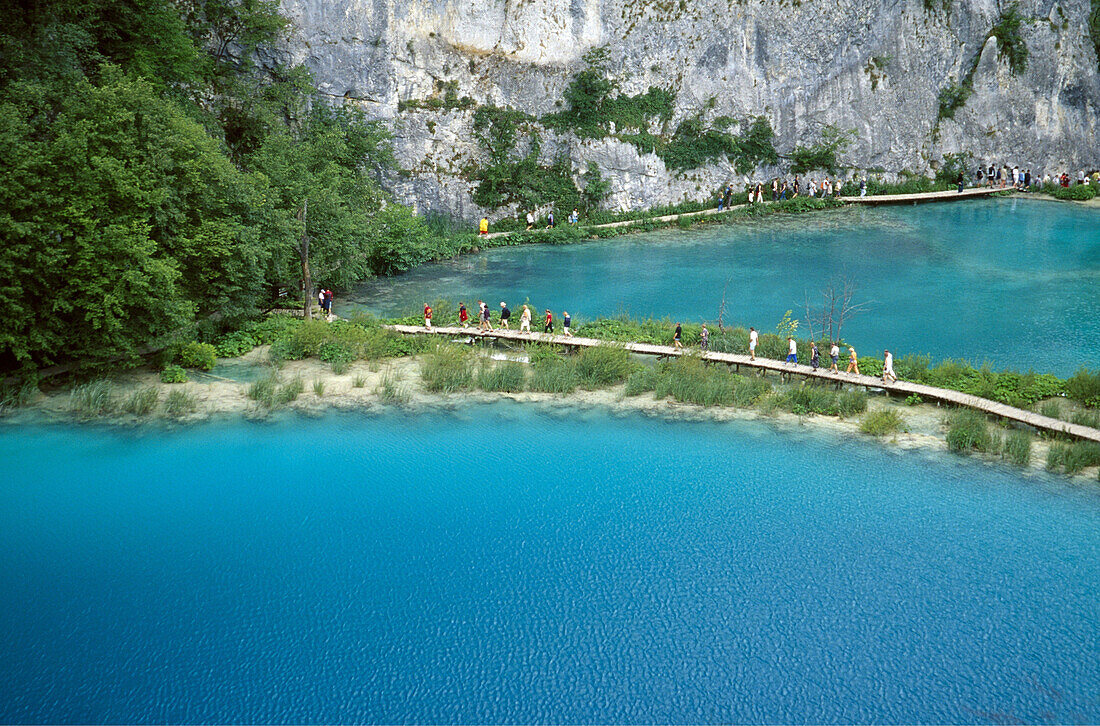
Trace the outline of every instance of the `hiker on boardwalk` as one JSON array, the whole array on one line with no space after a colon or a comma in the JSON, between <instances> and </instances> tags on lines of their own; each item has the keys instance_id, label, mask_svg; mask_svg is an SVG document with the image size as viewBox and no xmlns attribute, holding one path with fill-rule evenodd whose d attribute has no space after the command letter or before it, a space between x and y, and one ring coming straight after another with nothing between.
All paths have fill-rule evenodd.
<instances>
[{"instance_id":1,"label":"hiker on boardwalk","mask_svg":"<svg viewBox=\"0 0 1100 726\"><path fill-rule=\"evenodd\" d=\"M863 177L860 182L859 187L860 193L859 195L861 198L866 196L867 192L867 181L866 177Z\"/></svg>"},{"instance_id":2,"label":"hiker on boardwalk","mask_svg":"<svg viewBox=\"0 0 1100 726\"><path fill-rule=\"evenodd\" d=\"M786 359L786 363L791 364L797 364L797 343L790 335L788 338L788 353Z\"/></svg>"},{"instance_id":3,"label":"hiker on boardwalk","mask_svg":"<svg viewBox=\"0 0 1100 726\"><path fill-rule=\"evenodd\" d=\"M750 327L749 338L749 342L750 360L755 361L755 351L758 341L758 334L754 327Z\"/></svg>"},{"instance_id":4,"label":"hiker on boardwalk","mask_svg":"<svg viewBox=\"0 0 1100 726\"><path fill-rule=\"evenodd\" d=\"M571 317L567 311L563 311L563 334L567 337L572 337L571 329Z\"/></svg>"},{"instance_id":5,"label":"hiker on boardwalk","mask_svg":"<svg viewBox=\"0 0 1100 726\"><path fill-rule=\"evenodd\" d=\"M481 312L483 328L480 328L487 332L491 332L494 330L491 324L491 310L487 304L482 303L482 308Z\"/></svg>"},{"instance_id":6,"label":"hiker on boardwalk","mask_svg":"<svg viewBox=\"0 0 1100 726\"><path fill-rule=\"evenodd\" d=\"M530 333L531 313L528 305L524 304L521 315L520 326L520 332Z\"/></svg>"},{"instance_id":7,"label":"hiker on boardwalk","mask_svg":"<svg viewBox=\"0 0 1100 726\"><path fill-rule=\"evenodd\" d=\"M500 306L501 307L500 320L501 329L509 329L509 321L511 312L504 301L501 301Z\"/></svg>"},{"instance_id":8,"label":"hiker on boardwalk","mask_svg":"<svg viewBox=\"0 0 1100 726\"><path fill-rule=\"evenodd\" d=\"M424 322L425 328L430 330L432 326L432 315L433 311L429 304L425 303L424 306Z\"/></svg>"},{"instance_id":9,"label":"hiker on boardwalk","mask_svg":"<svg viewBox=\"0 0 1100 726\"><path fill-rule=\"evenodd\" d=\"M483 217L479 223L479 236L488 236L488 227L489 223L487 217Z\"/></svg>"},{"instance_id":10,"label":"hiker on boardwalk","mask_svg":"<svg viewBox=\"0 0 1100 726\"><path fill-rule=\"evenodd\" d=\"M324 288L319 288L317 294L319 311L323 313L325 304Z\"/></svg>"},{"instance_id":11,"label":"hiker on boardwalk","mask_svg":"<svg viewBox=\"0 0 1100 726\"><path fill-rule=\"evenodd\" d=\"M882 376L883 382L896 382L897 378L893 366L893 357L889 350L884 350L884 362Z\"/></svg>"},{"instance_id":12,"label":"hiker on boardwalk","mask_svg":"<svg viewBox=\"0 0 1100 726\"><path fill-rule=\"evenodd\" d=\"M577 225L579 221L579 213L577 208L574 208L567 221L571 225Z\"/></svg>"},{"instance_id":13,"label":"hiker on boardwalk","mask_svg":"<svg viewBox=\"0 0 1100 726\"><path fill-rule=\"evenodd\" d=\"M682 336L682 329L681 324L677 321L674 333L674 338L673 340L675 349L682 349L682 344L681 340Z\"/></svg>"},{"instance_id":14,"label":"hiker on boardwalk","mask_svg":"<svg viewBox=\"0 0 1100 726\"><path fill-rule=\"evenodd\" d=\"M468 328L468 314L467 309L464 303L460 303L459 312L459 320L463 328Z\"/></svg>"},{"instance_id":15,"label":"hiker on boardwalk","mask_svg":"<svg viewBox=\"0 0 1100 726\"><path fill-rule=\"evenodd\" d=\"M811 366L814 371L818 370L819 362L819 350L815 342L811 341Z\"/></svg>"},{"instance_id":16,"label":"hiker on boardwalk","mask_svg":"<svg viewBox=\"0 0 1100 726\"><path fill-rule=\"evenodd\" d=\"M526 230L530 231L533 227L535 222L535 216L533 211L528 211L526 215Z\"/></svg>"},{"instance_id":17,"label":"hiker on boardwalk","mask_svg":"<svg viewBox=\"0 0 1100 726\"><path fill-rule=\"evenodd\" d=\"M856 352L853 347L849 347L849 362L845 373L850 373L854 372L858 375L860 374L858 366L858 360Z\"/></svg>"},{"instance_id":18,"label":"hiker on boardwalk","mask_svg":"<svg viewBox=\"0 0 1100 726\"><path fill-rule=\"evenodd\" d=\"M546 229L553 229L555 226L555 220L554 215L552 209L548 214L548 223Z\"/></svg>"},{"instance_id":19,"label":"hiker on boardwalk","mask_svg":"<svg viewBox=\"0 0 1100 726\"><path fill-rule=\"evenodd\" d=\"M838 362L840 350L837 342L833 340L830 350L830 356L832 363L830 371L835 373L839 373L838 368Z\"/></svg>"},{"instance_id":20,"label":"hiker on boardwalk","mask_svg":"<svg viewBox=\"0 0 1100 726\"><path fill-rule=\"evenodd\" d=\"M701 351L706 352L709 347L709 330L704 322L701 329L701 336L700 345Z\"/></svg>"},{"instance_id":21,"label":"hiker on boardwalk","mask_svg":"<svg viewBox=\"0 0 1100 726\"><path fill-rule=\"evenodd\" d=\"M325 293L325 309L326 317L331 320L332 318L332 311L334 294L331 290L326 288Z\"/></svg>"},{"instance_id":22,"label":"hiker on boardwalk","mask_svg":"<svg viewBox=\"0 0 1100 726\"><path fill-rule=\"evenodd\" d=\"M545 309L544 333L553 334L554 329L553 322L553 317L552 313L549 309Z\"/></svg>"}]
</instances>

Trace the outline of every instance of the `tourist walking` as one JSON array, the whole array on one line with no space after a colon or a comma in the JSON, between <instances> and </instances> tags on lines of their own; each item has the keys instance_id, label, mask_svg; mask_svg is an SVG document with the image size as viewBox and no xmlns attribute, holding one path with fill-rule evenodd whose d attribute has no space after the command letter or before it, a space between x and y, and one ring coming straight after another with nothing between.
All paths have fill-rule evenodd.
<instances>
[{"instance_id":1,"label":"tourist walking","mask_svg":"<svg viewBox=\"0 0 1100 726\"><path fill-rule=\"evenodd\" d=\"M578 224L579 218L578 208L574 208L571 214L568 219L568 223L572 226Z\"/></svg>"},{"instance_id":2,"label":"tourist walking","mask_svg":"<svg viewBox=\"0 0 1100 726\"><path fill-rule=\"evenodd\" d=\"M833 341L830 350L830 356L832 364L830 370L835 373L839 373L838 369L839 347L836 341Z\"/></svg>"},{"instance_id":3,"label":"tourist walking","mask_svg":"<svg viewBox=\"0 0 1100 726\"><path fill-rule=\"evenodd\" d=\"M325 307L326 317L331 320L332 318L332 313L334 294L331 290L326 288L325 293Z\"/></svg>"},{"instance_id":4,"label":"tourist walking","mask_svg":"<svg viewBox=\"0 0 1100 726\"><path fill-rule=\"evenodd\" d=\"M811 341L811 366L814 371L816 371L819 365L819 350L815 342Z\"/></svg>"},{"instance_id":5,"label":"tourist walking","mask_svg":"<svg viewBox=\"0 0 1100 726\"><path fill-rule=\"evenodd\" d=\"M563 333L566 337L572 337L571 329L571 317L567 311L563 311L563 317L562 321Z\"/></svg>"},{"instance_id":6,"label":"tourist walking","mask_svg":"<svg viewBox=\"0 0 1100 726\"><path fill-rule=\"evenodd\" d=\"M433 311L429 304L425 303L424 306L424 322L425 328L430 330L432 326L432 315Z\"/></svg>"},{"instance_id":7,"label":"tourist walking","mask_svg":"<svg viewBox=\"0 0 1100 726\"><path fill-rule=\"evenodd\" d=\"M884 350L884 362L882 376L883 382L896 382L897 378L893 366L893 357L889 350Z\"/></svg>"},{"instance_id":8,"label":"tourist walking","mask_svg":"<svg viewBox=\"0 0 1100 726\"><path fill-rule=\"evenodd\" d=\"M788 338L788 353L786 359L786 363L791 364L797 364L797 343L790 335Z\"/></svg>"},{"instance_id":9,"label":"tourist walking","mask_svg":"<svg viewBox=\"0 0 1100 726\"><path fill-rule=\"evenodd\" d=\"M681 324L677 321L674 333L674 347L677 349L682 349L682 344L681 340L682 334L682 329Z\"/></svg>"},{"instance_id":10,"label":"tourist walking","mask_svg":"<svg viewBox=\"0 0 1100 726\"><path fill-rule=\"evenodd\" d=\"M509 321L511 313L505 302L503 300L500 304L501 310L500 319L501 325L501 329L509 329Z\"/></svg>"},{"instance_id":11,"label":"tourist walking","mask_svg":"<svg viewBox=\"0 0 1100 726\"><path fill-rule=\"evenodd\" d=\"M531 313L528 305L524 304L521 314L520 328L520 332L530 333Z\"/></svg>"},{"instance_id":12,"label":"tourist walking","mask_svg":"<svg viewBox=\"0 0 1100 726\"><path fill-rule=\"evenodd\" d=\"M491 323L491 310L487 304L483 304L481 314L484 327L483 329L487 332L492 332L494 329Z\"/></svg>"},{"instance_id":13,"label":"tourist walking","mask_svg":"<svg viewBox=\"0 0 1100 726\"><path fill-rule=\"evenodd\" d=\"M552 209L548 214L548 220L547 229L553 229L555 226L555 221Z\"/></svg>"},{"instance_id":14,"label":"tourist walking","mask_svg":"<svg viewBox=\"0 0 1100 726\"><path fill-rule=\"evenodd\" d=\"M860 374L858 366L858 361L856 353L853 347L849 347L849 362L845 373L850 373L854 372L858 375Z\"/></svg>"},{"instance_id":15,"label":"tourist walking","mask_svg":"<svg viewBox=\"0 0 1100 726\"><path fill-rule=\"evenodd\" d=\"M750 327L749 340L750 360L755 361L755 351L758 341L758 334L754 327Z\"/></svg>"},{"instance_id":16,"label":"tourist walking","mask_svg":"<svg viewBox=\"0 0 1100 726\"><path fill-rule=\"evenodd\" d=\"M551 311L546 308L545 313L544 333L553 334L554 329L553 322L553 317Z\"/></svg>"},{"instance_id":17,"label":"tourist walking","mask_svg":"<svg viewBox=\"0 0 1100 726\"><path fill-rule=\"evenodd\" d=\"M479 223L479 236L488 236L488 227L489 223L487 217L483 217Z\"/></svg>"},{"instance_id":18,"label":"tourist walking","mask_svg":"<svg viewBox=\"0 0 1100 726\"><path fill-rule=\"evenodd\" d=\"M709 347L709 330L704 322L701 329L701 336L700 345L701 351L706 352Z\"/></svg>"},{"instance_id":19,"label":"tourist walking","mask_svg":"<svg viewBox=\"0 0 1100 726\"><path fill-rule=\"evenodd\" d=\"M535 217L533 211L529 211L526 216L526 230L530 230L533 228L535 221Z\"/></svg>"},{"instance_id":20,"label":"tourist walking","mask_svg":"<svg viewBox=\"0 0 1100 726\"><path fill-rule=\"evenodd\" d=\"M866 196L867 190L867 181L866 177L863 177L860 182L859 188L860 192L859 196L862 198Z\"/></svg>"},{"instance_id":21,"label":"tourist walking","mask_svg":"<svg viewBox=\"0 0 1100 726\"><path fill-rule=\"evenodd\" d=\"M324 288L319 288L317 294L319 311L323 313L324 311L325 300L324 293Z\"/></svg>"},{"instance_id":22,"label":"tourist walking","mask_svg":"<svg viewBox=\"0 0 1100 726\"><path fill-rule=\"evenodd\" d=\"M772 201L774 202L779 200L779 182L778 178L774 178L771 186L772 196Z\"/></svg>"},{"instance_id":23,"label":"tourist walking","mask_svg":"<svg viewBox=\"0 0 1100 726\"><path fill-rule=\"evenodd\" d=\"M468 328L468 314L467 309L464 303L460 303L459 312L459 320L463 328Z\"/></svg>"}]
</instances>

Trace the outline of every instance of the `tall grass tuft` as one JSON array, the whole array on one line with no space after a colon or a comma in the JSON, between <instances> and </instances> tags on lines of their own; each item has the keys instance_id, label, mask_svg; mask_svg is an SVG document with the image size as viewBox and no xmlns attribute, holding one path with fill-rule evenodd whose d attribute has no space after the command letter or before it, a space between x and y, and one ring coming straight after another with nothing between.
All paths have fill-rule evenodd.
<instances>
[{"instance_id":1,"label":"tall grass tuft","mask_svg":"<svg viewBox=\"0 0 1100 726\"><path fill-rule=\"evenodd\" d=\"M903 417L894 409L885 409L868 413L863 418L860 424L860 430L864 433L874 436L884 436L906 430Z\"/></svg>"},{"instance_id":2,"label":"tall grass tuft","mask_svg":"<svg viewBox=\"0 0 1100 726\"><path fill-rule=\"evenodd\" d=\"M658 370L659 377L655 385L655 397L660 399L670 396L675 400L704 406L721 405L731 405L735 398L735 391L739 377L716 367L707 367L701 359L693 356L684 356L661 365Z\"/></svg>"},{"instance_id":3,"label":"tall grass tuft","mask_svg":"<svg viewBox=\"0 0 1100 726\"><path fill-rule=\"evenodd\" d=\"M304 383L299 375L284 384L279 386L274 395L274 403L277 405L284 405L294 401L304 391Z\"/></svg>"},{"instance_id":4,"label":"tall grass tuft","mask_svg":"<svg viewBox=\"0 0 1100 726\"><path fill-rule=\"evenodd\" d=\"M868 394L862 390L850 390L838 394L837 399L837 408L838 414L842 417L852 416L867 411Z\"/></svg>"},{"instance_id":5,"label":"tall grass tuft","mask_svg":"<svg viewBox=\"0 0 1100 726\"><path fill-rule=\"evenodd\" d=\"M400 384L400 376L392 369L387 369L382 376L378 385L374 392L383 403L402 405L407 404L410 399L410 395L406 387Z\"/></svg>"},{"instance_id":6,"label":"tall grass tuft","mask_svg":"<svg viewBox=\"0 0 1100 726\"><path fill-rule=\"evenodd\" d=\"M575 365L579 386L590 390L623 382L636 367L625 349L613 346L601 345L582 350L576 359Z\"/></svg>"},{"instance_id":7,"label":"tall grass tuft","mask_svg":"<svg viewBox=\"0 0 1100 726\"><path fill-rule=\"evenodd\" d=\"M325 389L325 381L322 379L315 379L313 382L312 387L315 395L319 398L323 397Z\"/></svg>"},{"instance_id":8,"label":"tall grass tuft","mask_svg":"<svg viewBox=\"0 0 1100 726\"><path fill-rule=\"evenodd\" d=\"M278 379L273 375L269 375L251 382L248 391L248 396L262 405L268 408L274 407L275 403L275 397L278 386Z\"/></svg>"},{"instance_id":9,"label":"tall grass tuft","mask_svg":"<svg viewBox=\"0 0 1100 726\"><path fill-rule=\"evenodd\" d=\"M159 390L153 386L147 386L134 391L129 395L122 405L122 410L127 413L137 416L142 416L147 415L155 409L159 399Z\"/></svg>"},{"instance_id":10,"label":"tall grass tuft","mask_svg":"<svg viewBox=\"0 0 1100 726\"><path fill-rule=\"evenodd\" d=\"M1100 444L1086 441L1075 441L1073 442L1056 442L1052 444L1048 453L1047 468L1053 471L1060 469L1068 475L1075 474L1090 466L1100 466Z\"/></svg>"},{"instance_id":11,"label":"tall grass tuft","mask_svg":"<svg viewBox=\"0 0 1100 726\"><path fill-rule=\"evenodd\" d=\"M30 404L35 395L39 392L37 382L32 380L28 380L19 385L12 383L6 383L0 384L0 415L11 409L23 407Z\"/></svg>"},{"instance_id":12,"label":"tall grass tuft","mask_svg":"<svg viewBox=\"0 0 1100 726\"><path fill-rule=\"evenodd\" d=\"M574 392L578 386L578 377L574 360L565 358L555 353L531 356L532 364L532 373L527 385L529 390L536 392L561 394Z\"/></svg>"},{"instance_id":13,"label":"tall grass tuft","mask_svg":"<svg viewBox=\"0 0 1100 726\"><path fill-rule=\"evenodd\" d=\"M509 361L494 365L486 360L479 369L477 375L477 386L485 391L506 392L520 392L524 390L526 381L526 367L521 363Z\"/></svg>"},{"instance_id":14,"label":"tall grass tuft","mask_svg":"<svg viewBox=\"0 0 1100 726\"><path fill-rule=\"evenodd\" d=\"M1005 437L1002 453L1003 458L1020 467L1025 467L1029 465L1031 458L1032 437L1027 431L1019 430L1012 430Z\"/></svg>"},{"instance_id":15,"label":"tall grass tuft","mask_svg":"<svg viewBox=\"0 0 1100 726\"><path fill-rule=\"evenodd\" d=\"M422 357L420 373L426 389L432 392L450 393L469 389L473 380L472 367L468 351L456 345L440 344Z\"/></svg>"},{"instance_id":16,"label":"tall grass tuft","mask_svg":"<svg viewBox=\"0 0 1100 726\"><path fill-rule=\"evenodd\" d=\"M1061 404L1056 400L1049 400L1041 403L1038 408L1039 413L1044 416L1057 419L1061 417Z\"/></svg>"},{"instance_id":17,"label":"tall grass tuft","mask_svg":"<svg viewBox=\"0 0 1100 726\"><path fill-rule=\"evenodd\" d=\"M181 388L174 388L168 395L165 400L164 407L165 414L171 417L176 418L181 417L194 412L198 410L198 402L196 397L191 391Z\"/></svg>"},{"instance_id":18,"label":"tall grass tuft","mask_svg":"<svg viewBox=\"0 0 1100 726\"><path fill-rule=\"evenodd\" d=\"M70 393L70 411L83 418L88 418L105 415L114 410L113 391L113 383L104 379L99 379L91 382L75 386Z\"/></svg>"},{"instance_id":19,"label":"tall grass tuft","mask_svg":"<svg viewBox=\"0 0 1100 726\"><path fill-rule=\"evenodd\" d=\"M967 409L956 409L947 419L948 430L946 439L949 450L958 453L964 453L974 451L989 453L996 449L996 442L990 431L986 416L980 412Z\"/></svg>"},{"instance_id":20,"label":"tall grass tuft","mask_svg":"<svg viewBox=\"0 0 1100 726\"><path fill-rule=\"evenodd\" d=\"M635 370L626 380L623 393L624 396L637 396L647 392L654 391L661 375L655 367L642 366Z\"/></svg>"},{"instance_id":21,"label":"tall grass tuft","mask_svg":"<svg viewBox=\"0 0 1100 726\"><path fill-rule=\"evenodd\" d=\"M353 377L352 386L355 388L361 388L365 387L367 379L362 373L358 373Z\"/></svg>"}]
</instances>

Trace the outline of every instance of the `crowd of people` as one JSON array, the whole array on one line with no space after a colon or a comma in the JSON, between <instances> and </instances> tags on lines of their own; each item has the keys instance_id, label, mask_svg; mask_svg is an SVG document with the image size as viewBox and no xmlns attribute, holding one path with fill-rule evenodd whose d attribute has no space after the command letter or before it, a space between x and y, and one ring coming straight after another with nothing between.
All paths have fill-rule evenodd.
<instances>
[{"instance_id":1,"label":"crowd of people","mask_svg":"<svg viewBox=\"0 0 1100 726\"><path fill-rule=\"evenodd\" d=\"M1022 169L1017 165L1010 167L1006 164L998 165L991 164L979 166L975 173L975 181L978 186L987 186L993 188L1011 188L1021 191L1030 191L1034 188L1053 184L1068 188L1074 183L1073 178L1069 172L1056 173L1053 177L1048 173L1041 176L1030 169ZM1089 171L1082 169L1076 174L1076 184L1085 184L1100 185L1100 170Z\"/></svg>"},{"instance_id":2,"label":"crowd of people","mask_svg":"<svg viewBox=\"0 0 1100 726\"><path fill-rule=\"evenodd\" d=\"M494 328L491 307L482 300L477 300L478 332L493 332L497 330L510 330L510 320L512 313L506 302L501 301L498 322L499 328ZM893 357L889 350L885 350L882 378L885 383L897 380L893 365ZM519 333L531 333L532 312L528 304L523 304L520 316ZM748 342L750 361L756 361L756 351L759 341L759 334L754 327L749 327ZM787 339L788 350L785 363L793 365L798 363L797 341L791 335ZM841 350L837 341L832 341L829 353L832 365L828 371L839 374L838 364ZM860 375L857 355L854 347L848 345L848 364L845 372ZM464 301L458 307L458 321L465 330L470 327L470 314ZM543 333L554 334L554 314L549 308L544 310ZM681 322L676 322L673 332L673 346L679 350L683 350L683 331ZM810 366L816 372L820 366L820 353L816 342L811 341ZM573 337L571 315L566 311L562 311L562 332L565 337ZM703 322L700 333L700 350L705 353L709 350L709 330ZM432 329L433 308L425 302L423 310L425 328Z\"/></svg>"}]
</instances>

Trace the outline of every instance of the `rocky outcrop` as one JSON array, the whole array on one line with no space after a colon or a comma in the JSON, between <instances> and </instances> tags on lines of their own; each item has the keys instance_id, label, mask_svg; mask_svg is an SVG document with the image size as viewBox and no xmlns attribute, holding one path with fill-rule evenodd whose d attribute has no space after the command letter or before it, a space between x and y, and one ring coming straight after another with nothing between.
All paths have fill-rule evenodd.
<instances>
[{"instance_id":1,"label":"rocky outcrop","mask_svg":"<svg viewBox=\"0 0 1100 726\"><path fill-rule=\"evenodd\" d=\"M437 98L444 83L476 103L510 106L536 116L560 110L563 93L590 48L606 47L609 71L627 94L641 93L653 85L677 91L673 121L701 113L738 118L762 114L772 121L780 154L799 143L813 143L827 123L857 130L855 141L841 160L855 168L928 173L949 153L971 151L978 160L1005 162L1048 172L1100 167L1100 79L1096 54L1086 32L1089 0L1022 0L1019 7L1030 58L1025 72L1013 73L988 34L1004 8L992 0L504 0L283 0L283 10L297 26L287 52L291 61L308 65L323 93L360 104L372 116L391 123L398 158L406 173L393 181L396 196L414 206L473 217L483 212L472 201L473 183L463 174L483 153L472 136L472 108L399 108L399 102ZM570 134L545 133L542 154L548 158L567 153L578 174L593 160L611 183L611 207L640 208L701 198L726 181L743 179L727 162L684 172L669 171L661 160L617 139L581 140ZM939 120L939 91L969 76L974 92L951 119Z\"/></svg>"}]
</instances>

